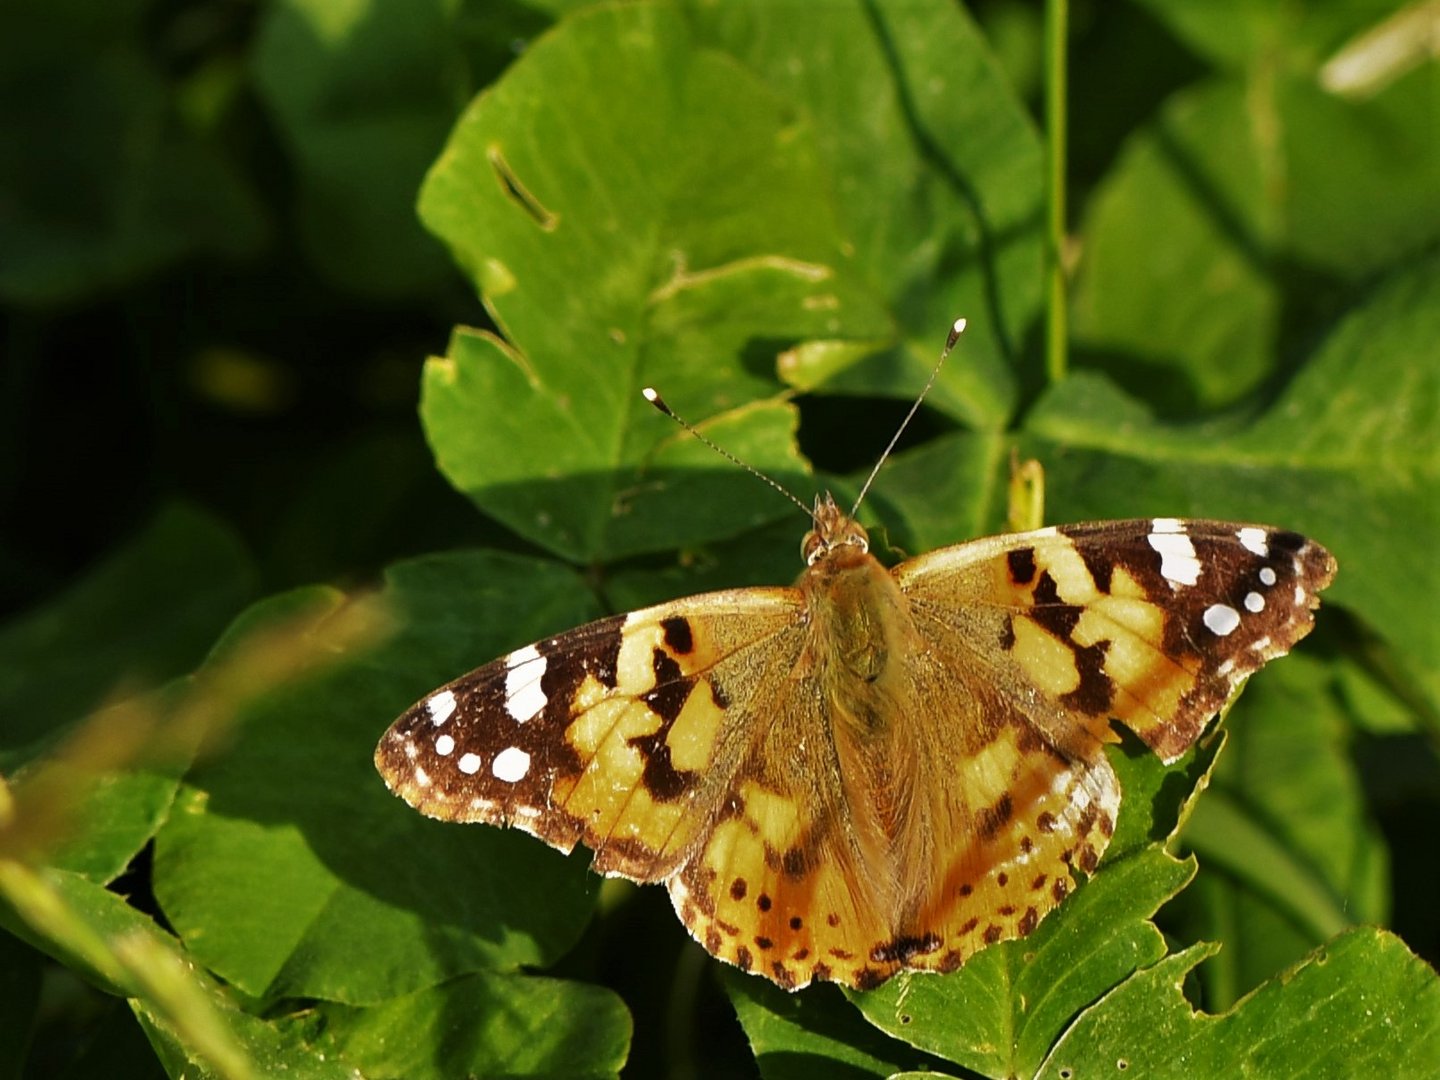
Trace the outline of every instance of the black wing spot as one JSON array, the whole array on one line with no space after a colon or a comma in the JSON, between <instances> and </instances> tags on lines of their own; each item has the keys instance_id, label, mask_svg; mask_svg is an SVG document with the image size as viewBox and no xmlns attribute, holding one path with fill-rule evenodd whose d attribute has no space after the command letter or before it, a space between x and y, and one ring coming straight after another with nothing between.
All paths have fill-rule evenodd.
<instances>
[{"instance_id":1,"label":"black wing spot","mask_svg":"<svg viewBox=\"0 0 1440 1080\"><path fill-rule=\"evenodd\" d=\"M671 617L661 620L661 626L665 644L672 652L681 655L688 655L694 647L692 630L689 621L682 617Z\"/></svg>"},{"instance_id":2,"label":"black wing spot","mask_svg":"<svg viewBox=\"0 0 1440 1080\"><path fill-rule=\"evenodd\" d=\"M1034 579L1037 567L1033 548L1027 547L1014 550L1007 554L1007 560L1009 572L1012 581L1018 585L1027 585Z\"/></svg>"}]
</instances>

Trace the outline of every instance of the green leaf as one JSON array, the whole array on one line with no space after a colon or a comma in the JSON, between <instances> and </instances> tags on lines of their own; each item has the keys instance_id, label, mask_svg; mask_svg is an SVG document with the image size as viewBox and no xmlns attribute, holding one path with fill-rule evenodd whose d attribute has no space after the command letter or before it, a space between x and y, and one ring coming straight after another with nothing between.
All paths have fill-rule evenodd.
<instances>
[{"instance_id":1,"label":"green leaf","mask_svg":"<svg viewBox=\"0 0 1440 1080\"><path fill-rule=\"evenodd\" d=\"M1265 174L1249 144L1255 133L1249 130L1244 87L1216 80L1173 98L1152 127L1135 134L1091 201L1083 227L1084 251L1073 293L1073 326L1077 355L1096 361L1170 408L1212 407L1237 401L1260 384L1277 362L1273 345L1280 316L1281 293L1263 258L1270 237L1265 212ZM1240 148L1223 154L1209 152L1213 146Z\"/></svg>"},{"instance_id":2,"label":"green leaf","mask_svg":"<svg viewBox=\"0 0 1440 1080\"><path fill-rule=\"evenodd\" d=\"M324 1025L324 1039L365 1077L401 1080L442 1080L462 1076L617 1077L626 1059L630 1040L630 1016L621 998L606 989L561 980L475 973L364 1009L323 1003L316 1010Z\"/></svg>"},{"instance_id":3,"label":"green leaf","mask_svg":"<svg viewBox=\"0 0 1440 1080\"><path fill-rule=\"evenodd\" d=\"M1360 281L1432 246L1440 235L1440 158L1424 134L1434 118L1435 103L1440 95L1440 67L1430 61L1395 81L1373 96L1347 100L1322 91L1312 79L1285 79L1276 86L1273 107L1283 120L1281 152L1289 178L1286 200L1275 208L1283 215L1286 256L1312 274L1316 268L1349 281Z\"/></svg>"},{"instance_id":4,"label":"green leaf","mask_svg":"<svg viewBox=\"0 0 1440 1080\"><path fill-rule=\"evenodd\" d=\"M85 765L75 766L65 762L47 763L43 773L35 768L21 772L15 779L15 795L23 801L32 781L43 775L46 786L68 789L69 802L62 832L44 854L48 866L79 873L101 884L115 880L155 834L171 810L185 762L175 761L109 769L99 773ZM96 738L103 737L104 727L112 712L103 712L95 716Z\"/></svg>"},{"instance_id":5,"label":"green leaf","mask_svg":"<svg viewBox=\"0 0 1440 1080\"><path fill-rule=\"evenodd\" d=\"M1148 919L1191 878L1194 868L1153 847L1104 867L1041 923L1031 937L986 948L949 976L903 973L873 992L852 995L866 1017L893 1036L983 1074L996 1077L1031 1075L1078 1012L1137 970L1165 956L1164 939Z\"/></svg>"},{"instance_id":6,"label":"green leaf","mask_svg":"<svg viewBox=\"0 0 1440 1080\"><path fill-rule=\"evenodd\" d=\"M1006 512L1006 491L1002 479L1008 439L992 434L957 433L934 438L917 448L888 458L865 500L865 519L885 528L889 540L911 555L986 534L996 529Z\"/></svg>"},{"instance_id":7,"label":"green leaf","mask_svg":"<svg viewBox=\"0 0 1440 1080\"><path fill-rule=\"evenodd\" d=\"M422 817L387 792L371 762L373 748L388 724L423 693L506 650L582 620L595 611L578 576L553 564L494 553L427 557L393 566L380 598L395 628L385 643L358 651L320 674L262 696L248 706L225 754L196 766L156 843L154 889L169 921L199 960L245 993L258 998L313 997L358 1004L377 1002L462 973L550 963L573 944L584 925L594 894L580 858L568 860L516 832L441 824ZM212 662L244 638L308 610L319 633L341 598L324 589L274 598L248 613Z\"/></svg>"},{"instance_id":8,"label":"green leaf","mask_svg":"<svg viewBox=\"0 0 1440 1080\"><path fill-rule=\"evenodd\" d=\"M1227 947L1200 971L1208 1005L1223 1008L1330 937L1357 923L1384 924L1388 919L1390 873L1385 842L1368 815L1359 775L1350 757L1351 728L1326 682L1324 665L1304 654L1287 659L1249 687L1228 718L1229 747L1204 798L1199 799L1181 839L1200 856L1201 872L1196 893L1182 898L1188 938L1218 940Z\"/></svg>"},{"instance_id":9,"label":"green leaf","mask_svg":"<svg viewBox=\"0 0 1440 1080\"><path fill-rule=\"evenodd\" d=\"M297 1023L266 1021L235 1009L225 1015L229 1033L253 1065L253 1077L285 1076L289 1080L353 1080L356 1071L344 1061L307 1045ZM215 1070L199 1059L157 1012L142 1000L132 1001L132 1008L156 1055L174 1080L231 1080L234 1073Z\"/></svg>"},{"instance_id":10,"label":"green leaf","mask_svg":"<svg viewBox=\"0 0 1440 1080\"><path fill-rule=\"evenodd\" d=\"M449 357L426 364L423 407L427 434L437 448L439 465L453 483L518 532L569 558L596 560L725 537L785 513L784 505L740 469L717 463L716 455L648 407L636 392L633 404L616 403L618 418L628 410L645 409L633 430L650 434L655 461L622 486L601 471L594 438L561 401L531 395L512 353L491 336L461 331L454 336ZM793 447L795 416L791 406L764 402L725 414L701 428L710 437L783 483L804 475ZM698 513L677 515L671 492L683 474L685 495ZM504 428L483 415L506 401ZM672 461L703 465L704 472L681 471ZM670 440L665 446L653 447L659 436Z\"/></svg>"},{"instance_id":11,"label":"green leaf","mask_svg":"<svg viewBox=\"0 0 1440 1080\"><path fill-rule=\"evenodd\" d=\"M1195 1012L1180 990L1185 975L1214 948L1200 945L1168 958L1124 984L1079 1017L1046 1060L1037 1077L1057 1079L1115 1073L1118 1067L1136 1076L1166 1075L1182 1061L1186 1075L1206 1076L1329 1077L1422 1075L1440 1058L1440 980L1394 936L1373 928L1358 928L1338 938L1283 975L1268 982L1226 1014L1212 1015Z\"/></svg>"},{"instance_id":12,"label":"green leaf","mask_svg":"<svg viewBox=\"0 0 1440 1080\"><path fill-rule=\"evenodd\" d=\"M1121 728L1122 744L1110 749L1108 755L1120 781L1123 797L1114 834L1100 864L1101 870L1112 860L1119 860L1153 845L1167 846L1205 794L1211 771L1225 744L1229 725L1224 728L1214 728L1183 756L1169 765L1159 764L1153 752L1131 733Z\"/></svg>"},{"instance_id":13,"label":"green leaf","mask_svg":"<svg viewBox=\"0 0 1440 1080\"><path fill-rule=\"evenodd\" d=\"M508 341L462 330L427 372L422 415L443 471L477 504L526 537L570 558L603 559L727 536L701 514L674 514L663 464L650 456L667 433L637 396L652 383L690 420L722 419L740 403L777 393L776 360L796 341L823 339L858 366L849 388L910 395L931 366L957 303L990 312L968 344L967 363L950 367L932 401L996 427L1013 406L1013 375L1000 363L1035 308L1039 163L1033 134L970 27L952 7L894 18L850 4L826 6L803 31L768 6L741 4L693 14L649 3L586 9L543 38L464 117L422 191L421 214L475 280ZM784 479L798 474L791 413L777 408L743 415L750 460ZM714 468L687 481L707 504L727 504L727 533L782 512L762 488L739 489ZM821 46L843 60L850 77L840 82L809 79L797 58ZM1012 285L1003 308L992 290L996 274ZM877 201L867 176L898 197Z\"/></svg>"},{"instance_id":14,"label":"green leaf","mask_svg":"<svg viewBox=\"0 0 1440 1080\"><path fill-rule=\"evenodd\" d=\"M1342 289L1433 245L1440 232L1440 157L1423 135L1440 87L1440 69L1431 63L1365 101L1347 101L1320 91L1313 76L1258 74L1248 80L1214 79L1175 96L1152 123L1134 135L1088 207L1073 306L1077 351L1104 365L1162 406L1207 408L1234 403L1257 387L1316 322L1329 322Z\"/></svg>"},{"instance_id":15,"label":"green leaf","mask_svg":"<svg viewBox=\"0 0 1440 1080\"><path fill-rule=\"evenodd\" d=\"M764 1080L798 1080L819 1075L855 1080L865 1077L886 1077L900 1071L924 1068L930 1057L860 1022L853 1006L832 986L819 986L791 995L764 980L727 969L721 975Z\"/></svg>"},{"instance_id":16,"label":"green leaf","mask_svg":"<svg viewBox=\"0 0 1440 1080\"><path fill-rule=\"evenodd\" d=\"M244 1012L209 976L199 972L176 942L119 897L71 873L49 870L27 882L8 872L0 877L6 903L0 902L0 923L112 992L125 994L170 1076L241 1078L283 1075L310 1080L340 1080L357 1074L410 1080L461 1075L617 1075L629 1042L629 1015L617 997L602 989L552 980L493 975L463 977L439 987L365 1008L324 1005L298 1012L272 1010L266 1019ZM22 984L0 980L0 990L16 1008L3 1013L6 1022L28 1024ZM102 1056L106 1075L119 1075L113 1053ZM6 941L23 950L13 937L0 933L0 952ZM432 1033L434 1041L417 1042L416 1032ZM0 971L24 973L18 964Z\"/></svg>"},{"instance_id":17,"label":"green leaf","mask_svg":"<svg viewBox=\"0 0 1440 1080\"><path fill-rule=\"evenodd\" d=\"M990 46L963 8L929 0L900 7L836 1L809 9L805 20L762 0L690 5L702 33L756 72L809 124L825 174L823 190L843 239L846 259L837 269L884 303L895 348L880 352L826 384L829 390L912 399L933 368L943 331L958 314L970 317L963 361L944 368L929 403L980 428L998 429L1016 408L1023 336L1039 313L1043 192L1041 147L1028 113L997 66ZM865 339L848 326L847 340Z\"/></svg>"}]
</instances>

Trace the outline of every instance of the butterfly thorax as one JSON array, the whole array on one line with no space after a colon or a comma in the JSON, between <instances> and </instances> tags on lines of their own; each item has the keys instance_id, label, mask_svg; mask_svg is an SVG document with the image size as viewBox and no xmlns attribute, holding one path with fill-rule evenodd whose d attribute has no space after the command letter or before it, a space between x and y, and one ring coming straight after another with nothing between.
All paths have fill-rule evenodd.
<instances>
[{"instance_id":1,"label":"butterfly thorax","mask_svg":"<svg viewBox=\"0 0 1440 1080\"><path fill-rule=\"evenodd\" d=\"M887 733L899 716L894 707L899 704L901 665L895 662L906 650L920 646L910 618L908 603L894 578L869 552L865 528L838 508L828 493L816 499L813 529L806 536L802 550L808 565L797 584L805 596L809 634L796 676L816 676L827 699L832 721L853 738L868 741Z\"/></svg>"}]
</instances>

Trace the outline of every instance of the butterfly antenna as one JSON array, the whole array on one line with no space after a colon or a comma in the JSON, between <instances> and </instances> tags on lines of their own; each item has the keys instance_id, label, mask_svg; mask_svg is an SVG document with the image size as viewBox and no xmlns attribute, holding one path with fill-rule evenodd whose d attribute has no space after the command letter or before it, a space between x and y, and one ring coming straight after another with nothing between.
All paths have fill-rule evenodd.
<instances>
[{"instance_id":1,"label":"butterfly antenna","mask_svg":"<svg viewBox=\"0 0 1440 1080\"><path fill-rule=\"evenodd\" d=\"M879 471L894 449L904 431L916 414L920 406L936 380L938 373L966 327L967 319L959 318L953 323L944 347L925 384L887 446L876 462L860 491L850 513L853 518Z\"/></svg>"},{"instance_id":2,"label":"butterfly antenna","mask_svg":"<svg viewBox=\"0 0 1440 1080\"><path fill-rule=\"evenodd\" d=\"M787 489L772 478L715 443L673 410L653 387L644 387L642 393L646 400L660 412L678 424L692 436L727 460L758 478L799 507L804 514L811 516L813 511Z\"/></svg>"}]
</instances>

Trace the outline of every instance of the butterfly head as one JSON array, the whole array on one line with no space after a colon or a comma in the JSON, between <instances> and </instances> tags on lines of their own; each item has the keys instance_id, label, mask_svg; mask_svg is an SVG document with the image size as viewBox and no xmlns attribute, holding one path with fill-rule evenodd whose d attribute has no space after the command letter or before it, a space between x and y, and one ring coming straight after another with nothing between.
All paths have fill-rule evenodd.
<instances>
[{"instance_id":1,"label":"butterfly head","mask_svg":"<svg viewBox=\"0 0 1440 1080\"><path fill-rule=\"evenodd\" d=\"M813 566L836 550L842 548L852 548L862 554L868 552L869 539L866 530L849 514L843 511L834 501L830 493L816 496L812 513L813 527L805 536L802 542L802 556L807 566Z\"/></svg>"}]
</instances>

